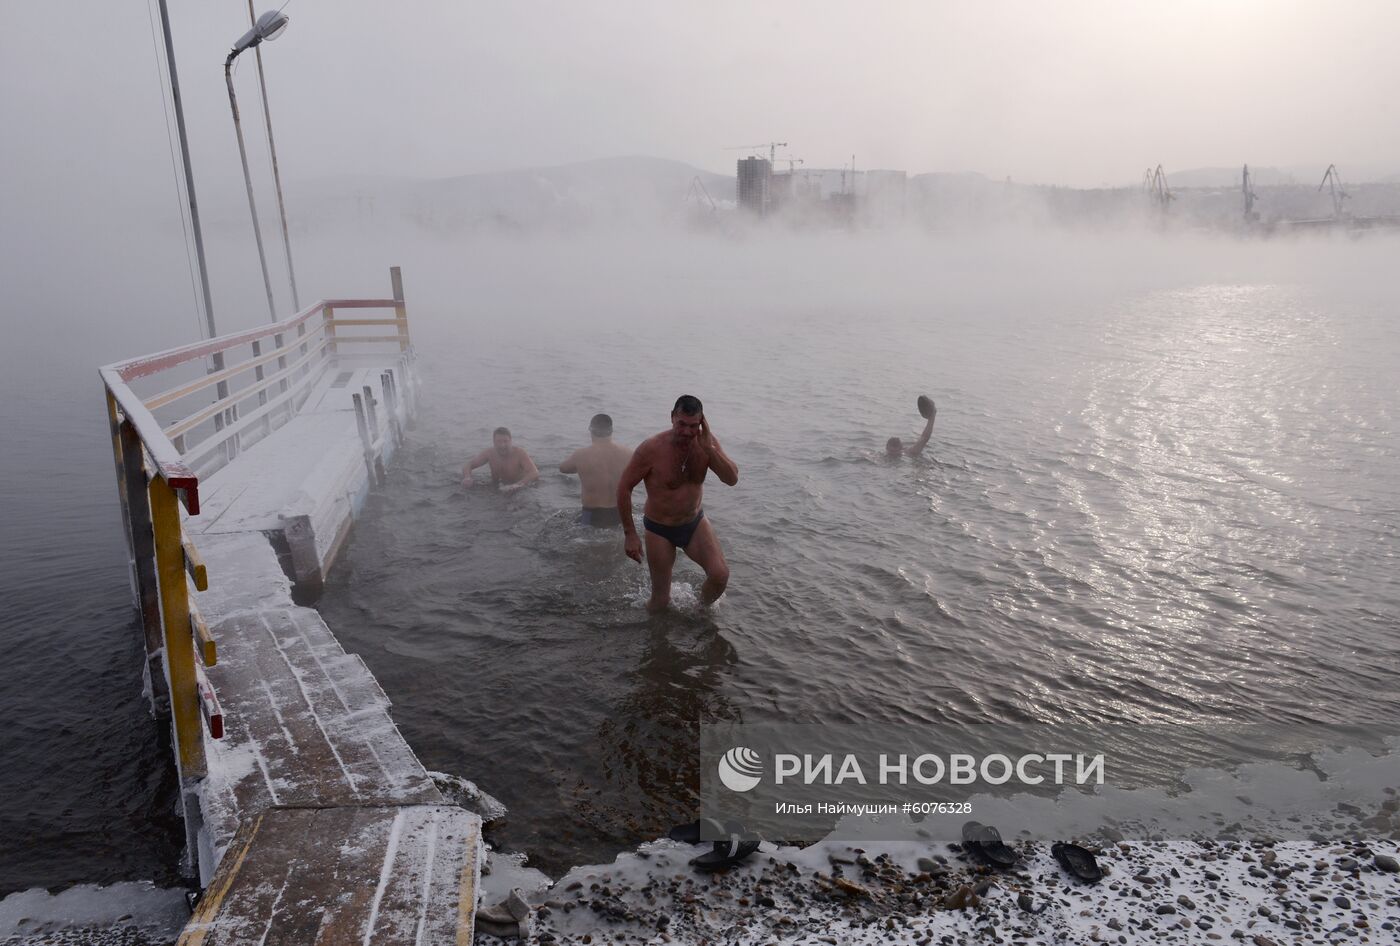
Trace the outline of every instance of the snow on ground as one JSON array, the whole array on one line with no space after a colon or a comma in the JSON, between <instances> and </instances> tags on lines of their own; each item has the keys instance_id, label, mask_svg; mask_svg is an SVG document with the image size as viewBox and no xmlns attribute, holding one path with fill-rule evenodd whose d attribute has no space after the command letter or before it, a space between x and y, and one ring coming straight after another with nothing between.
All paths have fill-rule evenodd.
<instances>
[{"instance_id":1,"label":"snow on ground","mask_svg":"<svg viewBox=\"0 0 1400 946\"><path fill-rule=\"evenodd\" d=\"M700 873L687 862L710 847L658 839L621 855L611 864L576 867L550 887L517 856L493 854L490 863L503 865L500 877L485 886L484 904L495 904L517 885L534 906L532 943L823 944L957 944L978 941L1025 944L1242 942L1249 945L1400 943L1400 799L1391 788L1374 814L1347 806L1318 814L1315 826L1328 826L1330 840L1313 830L1302 840L1295 823L1287 841L1230 824L1212 833L1170 838L1159 835L1129 841L1111 827L1079 841L1097 852L1106 876L1099 884L1085 885L1063 873L1044 841L1012 841L1022 860L1016 869L999 873L971 862L957 843L945 843L917 824L903 841L849 842L834 835L804 849L765 842L757 853L736 868L713 874Z\"/></svg>"},{"instance_id":2,"label":"snow on ground","mask_svg":"<svg viewBox=\"0 0 1400 946\"><path fill-rule=\"evenodd\" d=\"M1021 869L999 875L969 864L951 844L930 848L912 871L884 851L822 847L820 852L766 845L743 866L714 876L697 873L686 862L702 849L660 840L618 858L615 864L574 869L549 890L535 895L534 941L542 943L613 942L659 943L948 944L978 941L1046 944L1241 941L1259 946L1290 943L1392 943L1400 941L1400 876L1376 866L1395 854L1396 843L1320 845L1309 841L1198 840L1103 844L1099 858L1109 875L1097 885L1083 885L1065 876L1043 845L1023 841Z\"/></svg>"},{"instance_id":3,"label":"snow on ground","mask_svg":"<svg viewBox=\"0 0 1400 946\"><path fill-rule=\"evenodd\" d=\"M0 943L4 946L31 946L69 944L88 946L155 946L174 942L190 913L184 890L159 888L148 882L129 882L106 886L86 885L74 886L56 894L37 888L15 893L0 901Z\"/></svg>"}]
</instances>

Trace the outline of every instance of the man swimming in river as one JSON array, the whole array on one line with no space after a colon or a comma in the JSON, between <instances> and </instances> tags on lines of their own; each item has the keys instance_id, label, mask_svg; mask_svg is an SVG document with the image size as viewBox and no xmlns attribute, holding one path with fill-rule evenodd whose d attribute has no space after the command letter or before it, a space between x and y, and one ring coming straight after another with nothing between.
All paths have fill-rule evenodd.
<instances>
[{"instance_id":1,"label":"man swimming in river","mask_svg":"<svg viewBox=\"0 0 1400 946\"><path fill-rule=\"evenodd\" d=\"M931 399L921 396L919 400L919 409L927 419L927 423L920 437L913 445L906 448L899 437L890 437L886 445L886 455L888 459L899 459L904 456L917 457L923 452L930 439L936 416L936 405Z\"/></svg>"},{"instance_id":2,"label":"man swimming in river","mask_svg":"<svg viewBox=\"0 0 1400 946\"><path fill-rule=\"evenodd\" d=\"M482 451L464 466L462 485L470 489L476 482L472 474L475 469L484 466L489 466L493 485L512 491L536 482L540 475L537 467L524 449L513 445L511 433L506 427L498 427L493 433L493 446Z\"/></svg>"},{"instance_id":3,"label":"man swimming in river","mask_svg":"<svg viewBox=\"0 0 1400 946\"><path fill-rule=\"evenodd\" d=\"M637 562L643 561L643 543L636 530L632 512L632 492L638 483L645 483L647 495L644 511L645 556L650 572L652 592L646 609L659 612L669 605L671 578L677 548L681 550L707 574L700 598L708 606L725 592L730 573L714 530L702 511L703 482L711 469L726 486L737 484L738 466L728 457L710 431L700 400L685 394L676 401L671 415L672 427L640 443L622 474L617 490L617 506L624 530L624 552Z\"/></svg>"},{"instance_id":4,"label":"man swimming in river","mask_svg":"<svg viewBox=\"0 0 1400 946\"><path fill-rule=\"evenodd\" d=\"M599 413L590 420L589 430L593 442L588 446L577 450L559 466L561 474L578 474L580 480L582 509L579 518L581 524L602 528L616 527L621 524L617 506L617 487L624 469L632 456L632 450L612 441L613 421L609 415Z\"/></svg>"}]
</instances>

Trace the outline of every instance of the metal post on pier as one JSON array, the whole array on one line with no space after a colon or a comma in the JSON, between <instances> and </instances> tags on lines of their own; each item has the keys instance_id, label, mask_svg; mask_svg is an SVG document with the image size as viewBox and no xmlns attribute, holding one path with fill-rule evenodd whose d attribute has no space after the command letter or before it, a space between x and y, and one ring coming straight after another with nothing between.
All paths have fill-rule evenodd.
<instances>
[{"instance_id":1,"label":"metal post on pier","mask_svg":"<svg viewBox=\"0 0 1400 946\"><path fill-rule=\"evenodd\" d=\"M163 716L169 713L168 694L159 656L162 640L152 527L142 446L139 435L128 421L119 416L115 398L108 392L107 398L123 523L128 549L134 603L142 624L145 647L145 674L148 682L153 715Z\"/></svg>"},{"instance_id":2,"label":"metal post on pier","mask_svg":"<svg viewBox=\"0 0 1400 946\"><path fill-rule=\"evenodd\" d=\"M401 269L397 266L392 266L390 270L392 290L392 297L395 302L395 318L398 323L396 327L401 352L409 350L409 339L406 309Z\"/></svg>"},{"instance_id":3,"label":"metal post on pier","mask_svg":"<svg viewBox=\"0 0 1400 946\"><path fill-rule=\"evenodd\" d=\"M385 481L386 475L382 457L382 450L374 451L373 446L374 442L381 439L375 400L372 389L368 384L362 387L364 398L364 408L368 423L371 447L377 476L377 481L381 486Z\"/></svg>"},{"instance_id":4,"label":"metal post on pier","mask_svg":"<svg viewBox=\"0 0 1400 946\"><path fill-rule=\"evenodd\" d=\"M416 405L413 376L409 353L403 353L397 361L398 373L395 377L396 394L404 406L405 422L406 429L411 430L415 428ZM399 379L402 379L402 386L399 385Z\"/></svg>"},{"instance_id":5,"label":"metal post on pier","mask_svg":"<svg viewBox=\"0 0 1400 946\"><path fill-rule=\"evenodd\" d=\"M201 705L194 665L195 655L187 579L186 556L176 493L160 475L151 478L149 491L155 549L156 568L164 631L163 643L167 681L169 688L177 757L182 780L205 777L207 771L201 724Z\"/></svg>"},{"instance_id":6,"label":"metal post on pier","mask_svg":"<svg viewBox=\"0 0 1400 946\"><path fill-rule=\"evenodd\" d=\"M404 439L399 420L399 412L394 387L394 383L392 369L381 372L380 378L387 410L387 420L396 447L401 446Z\"/></svg>"},{"instance_id":7,"label":"metal post on pier","mask_svg":"<svg viewBox=\"0 0 1400 946\"><path fill-rule=\"evenodd\" d=\"M377 474L372 438L369 430L362 393L352 393L352 399L356 416L358 431L361 439L364 458L368 479L371 484L382 484L382 480Z\"/></svg>"},{"instance_id":8,"label":"metal post on pier","mask_svg":"<svg viewBox=\"0 0 1400 946\"><path fill-rule=\"evenodd\" d=\"M334 316L334 309L330 306L322 306L322 312L324 327L324 331L328 344L329 355L334 356L338 354L338 346Z\"/></svg>"}]
</instances>

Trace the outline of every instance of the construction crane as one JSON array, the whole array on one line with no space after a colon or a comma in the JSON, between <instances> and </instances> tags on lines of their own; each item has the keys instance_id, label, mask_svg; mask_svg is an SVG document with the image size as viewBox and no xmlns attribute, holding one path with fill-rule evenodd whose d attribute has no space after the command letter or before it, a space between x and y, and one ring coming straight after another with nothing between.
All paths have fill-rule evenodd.
<instances>
[{"instance_id":1,"label":"construction crane","mask_svg":"<svg viewBox=\"0 0 1400 946\"><path fill-rule=\"evenodd\" d=\"M703 209L708 205L708 209L711 214L717 213L719 209L697 174L692 180L687 196L687 200L695 200L695 205Z\"/></svg>"},{"instance_id":2,"label":"construction crane","mask_svg":"<svg viewBox=\"0 0 1400 946\"><path fill-rule=\"evenodd\" d=\"M1243 166L1242 181L1242 189L1244 204L1244 215L1246 222L1255 219L1253 208L1254 203L1257 198L1253 188L1253 183L1247 163Z\"/></svg>"},{"instance_id":3,"label":"construction crane","mask_svg":"<svg viewBox=\"0 0 1400 946\"><path fill-rule=\"evenodd\" d=\"M1155 169L1148 169L1144 176L1144 189L1150 200L1156 204L1161 211L1165 213L1171 200L1175 199L1169 188L1162 165L1159 164Z\"/></svg>"},{"instance_id":4,"label":"construction crane","mask_svg":"<svg viewBox=\"0 0 1400 946\"><path fill-rule=\"evenodd\" d=\"M1333 206L1333 213L1335 218L1343 217L1343 202L1351 196L1345 192L1339 173L1334 164L1330 164L1327 169L1317 191L1321 192L1324 186L1330 186L1330 194Z\"/></svg>"},{"instance_id":5,"label":"construction crane","mask_svg":"<svg viewBox=\"0 0 1400 946\"><path fill-rule=\"evenodd\" d=\"M776 148L781 147L788 148L788 144L784 142L769 142L750 145L724 148L724 150L737 151L748 151L755 152L766 147L769 151L769 161L771 166L775 162Z\"/></svg>"}]
</instances>

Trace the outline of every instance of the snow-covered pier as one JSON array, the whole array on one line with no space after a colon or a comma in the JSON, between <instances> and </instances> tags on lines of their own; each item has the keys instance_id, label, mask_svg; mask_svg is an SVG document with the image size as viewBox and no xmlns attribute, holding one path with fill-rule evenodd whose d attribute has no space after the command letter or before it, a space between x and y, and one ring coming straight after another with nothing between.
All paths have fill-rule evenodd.
<instances>
[{"instance_id":1,"label":"snow-covered pier","mask_svg":"<svg viewBox=\"0 0 1400 946\"><path fill-rule=\"evenodd\" d=\"M445 800L391 720L389 700L359 658L344 651L310 602L366 497L412 421L416 396L406 308L398 269L392 270L393 298L321 300L286 321L102 368L135 596L146 637L152 707L171 718L191 867L204 890L180 944L354 942L430 944L471 941L481 860L480 819ZM356 309L392 312L360 317Z\"/></svg>"}]
</instances>

